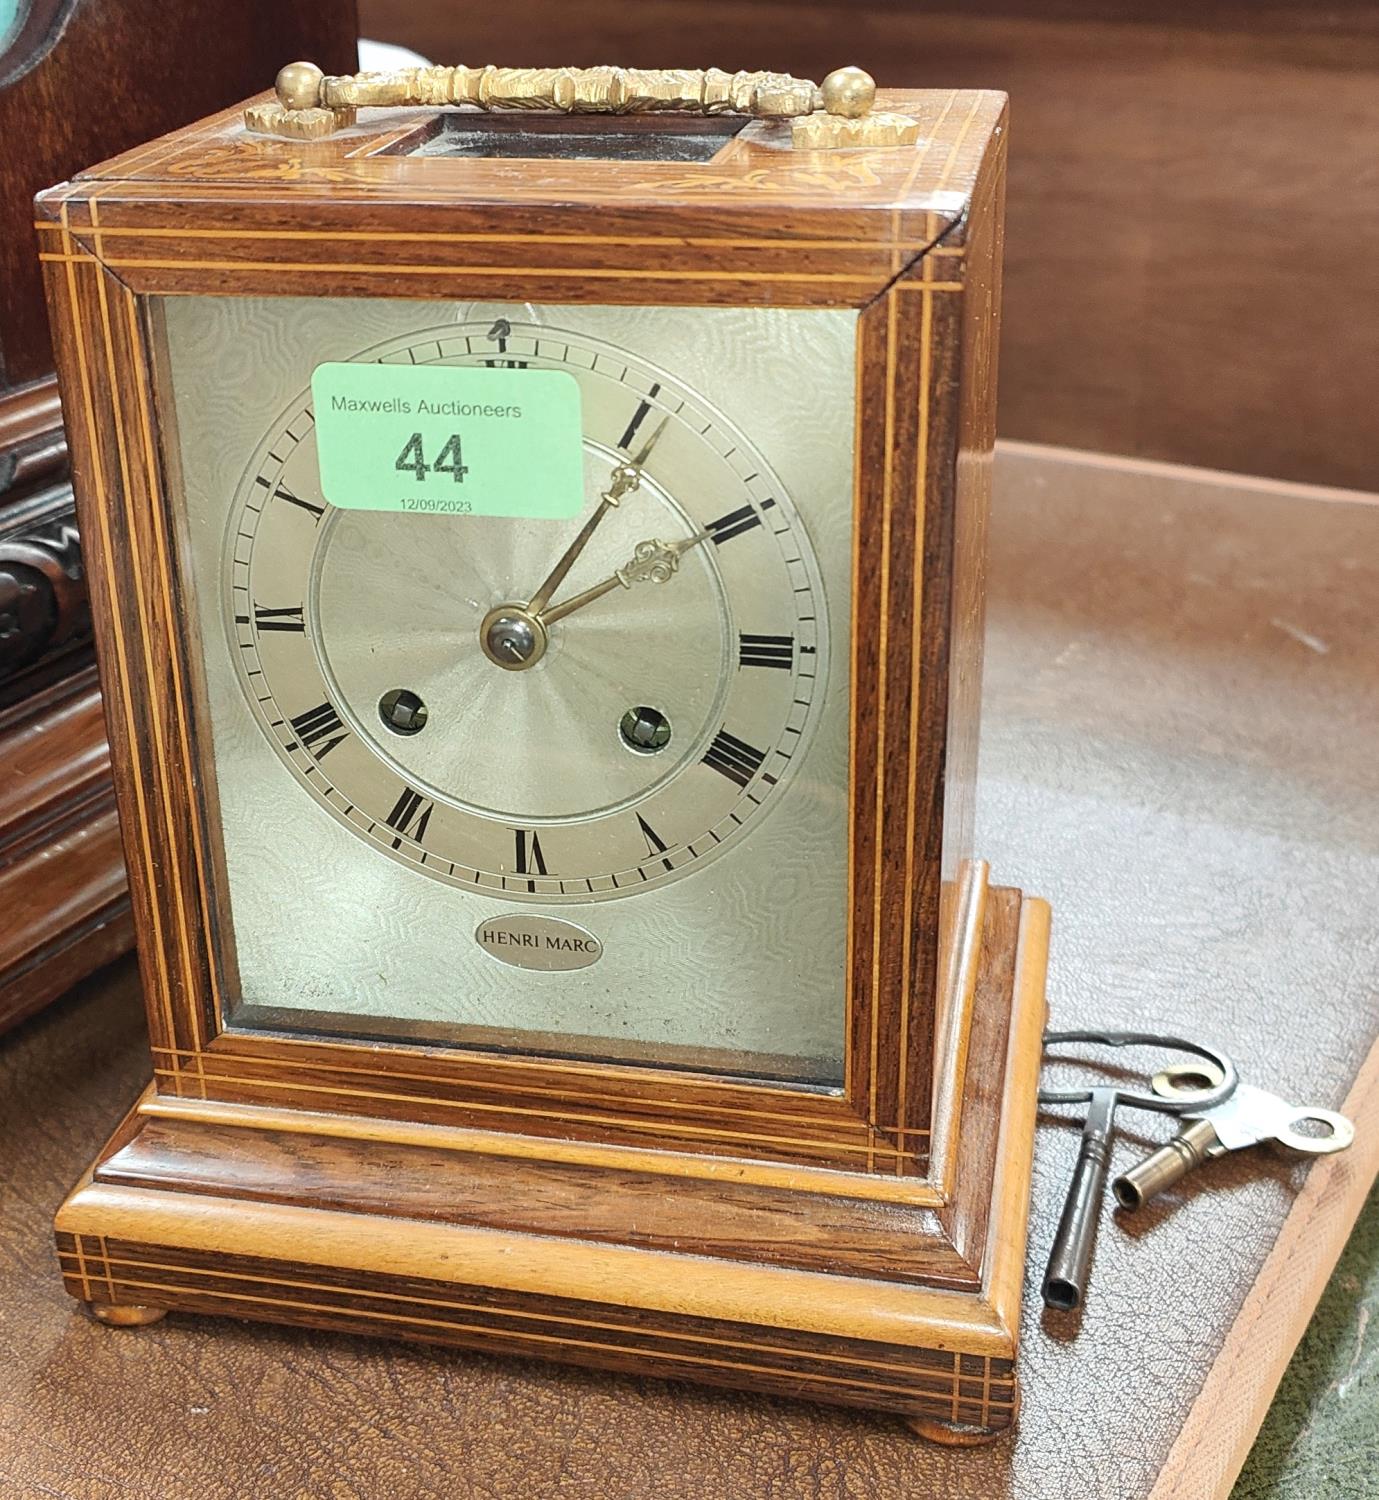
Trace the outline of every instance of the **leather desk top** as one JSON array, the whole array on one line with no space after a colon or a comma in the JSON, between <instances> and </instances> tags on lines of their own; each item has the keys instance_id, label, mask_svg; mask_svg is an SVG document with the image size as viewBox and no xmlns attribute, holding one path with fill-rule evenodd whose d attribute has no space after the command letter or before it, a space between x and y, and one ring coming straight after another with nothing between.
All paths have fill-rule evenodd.
<instances>
[{"instance_id":1,"label":"leather desk top","mask_svg":"<svg viewBox=\"0 0 1379 1500\"><path fill-rule=\"evenodd\" d=\"M1363 1129L1354 1150L1307 1171L1260 1152L1211 1165L1174 1200L1125 1225L1104 1217L1090 1298L1082 1321L1038 1316L1036 1289L1075 1149L1076 1130L1050 1116L1038 1136L1019 1435L980 1451L934 1449L888 1420L774 1400L322 1334L178 1317L131 1334L94 1326L61 1291L48 1230L53 1209L148 1075L132 965L116 966L0 1044L0 1494L43 1500L405 1500L415 1497L742 1497L746 1500L962 1500L1193 1500L1226 1492L1379 1162L1379 1087L1350 1097ZM1214 1035L1235 1052L1246 1078L1313 1104L1341 1105L1379 1033L1379 851L1379 612L1379 502L1011 445L999 458L978 846L998 879L1052 899L1055 921L1049 992L1055 1024L1162 1025ZM1167 1125L1126 1120L1114 1164L1120 1168Z\"/></svg>"}]
</instances>

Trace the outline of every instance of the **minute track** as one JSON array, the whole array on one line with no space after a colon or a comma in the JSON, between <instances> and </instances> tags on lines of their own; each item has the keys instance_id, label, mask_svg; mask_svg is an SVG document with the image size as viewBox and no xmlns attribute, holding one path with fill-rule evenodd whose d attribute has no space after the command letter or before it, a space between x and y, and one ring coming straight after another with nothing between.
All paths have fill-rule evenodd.
<instances>
[{"instance_id":1,"label":"minute track","mask_svg":"<svg viewBox=\"0 0 1379 1500\"><path fill-rule=\"evenodd\" d=\"M422 658L408 658L406 601L466 597L477 585L501 592L474 596L489 607L502 602L504 551L522 554L518 524L485 522L491 535L517 538L496 548L497 581L465 585L446 564L455 533L423 529L431 519L334 511L315 488L315 432L292 411L264 450L266 469L247 475L238 512L251 549L234 589L259 641L239 641L242 673L263 672L262 720L284 719L276 695L290 686L294 714L302 702L338 708L335 725L277 732L269 737L319 804L375 848L433 880L523 901L566 903L617 898L683 877L730 848L777 802L821 691L814 668L823 641L817 563L780 480L746 436L668 374L583 334L511 321L501 351L482 325L429 330L355 356L380 363L482 365L496 357L532 369L566 369L581 384L588 461L603 478L664 418L670 428L647 464L646 485L625 497L553 597L558 606L608 570L605 541L617 568L650 536L677 545L699 536L714 543L685 551L675 584L642 586L635 601L620 587L552 625L552 656L528 674L487 668L491 679L542 684L547 702L557 682L581 683L576 717L529 748L503 740L504 726L523 721L486 678L465 677L464 696L448 702ZM429 707L426 728L406 739L381 727L368 661L383 653L388 686L417 691ZM673 727L667 748L632 754L618 737L618 720L639 701L656 707ZM713 644L664 681L655 623L663 609L696 622L675 634ZM336 579L356 553L382 582L382 565L406 567L386 593L351 598L345 615ZM491 785L440 765L438 747L476 738L493 741ZM547 568L562 539L530 526L539 563L511 585L514 598ZM294 605L247 605L254 591L281 599L294 582L307 594L298 630ZM558 799L582 765L605 777L579 802ZM534 768L565 744L591 746L553 777ZM348 645L347 619L368 620L364 655ZM703 680L708 697L681 699L684 684ZM692 783L685 774L700 764L713 778ZM263 492L282 503L256 510ZM521 852L513 828L531 835ZM598 708L604 686L617 700ZM470 649L462 632L452 653Z\"/></svg>"}]
</instances>

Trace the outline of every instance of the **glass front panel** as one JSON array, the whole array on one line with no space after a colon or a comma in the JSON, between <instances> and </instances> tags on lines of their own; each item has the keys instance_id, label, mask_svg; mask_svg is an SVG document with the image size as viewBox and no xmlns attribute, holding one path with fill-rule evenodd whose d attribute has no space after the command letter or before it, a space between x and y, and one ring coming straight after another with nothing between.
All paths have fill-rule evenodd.
<instances>
[{"instance_id":1,"label":"glass front panel","mask_svg":"<svg viewBox=\"0 0 1379 1500\"><path fill-rule=\"evenodd\" d=\"M205 681L233 956L225 977L232 1025L647 1062L839 1085L844 1051L848 817L849 642L856 312L840 310L443 304L382 300L168 298L162 303L174 399L185 547ZM390 474L403 471L409 509L337 509L322 492L310 382L318 364L340 362L498 370L520 399L525 371L564 371L578 389L585 509L568 520L480 514L486 461L520 465L532 432L494 436L493 408L450 402L451 447L398 396L386 422L367 416Z\"/></svg>"}]
</instances>

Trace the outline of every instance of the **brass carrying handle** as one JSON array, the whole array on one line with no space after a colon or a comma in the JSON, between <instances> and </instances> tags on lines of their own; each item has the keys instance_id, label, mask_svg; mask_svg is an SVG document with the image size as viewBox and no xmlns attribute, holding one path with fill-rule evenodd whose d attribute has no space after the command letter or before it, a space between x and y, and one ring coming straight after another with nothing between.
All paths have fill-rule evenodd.
<instances>
[{"instance_id":1,"label":"brass carrying handle","mask_svg":"<svg viewBox=\"0 0 1379 1500\"><path fill-rule=\"evenodd\" d=\"M251 105L244 110L245 127L252 132L296 139L320 139L354 123L358 107L466 106L482 110L614 114L732 114L771 120L792 120L792 144L809 149L912 144L918 139L918 123L904 115L873 111L877 88L871 76L855 66L835 70L819 85L781 73L708 70L646 70L609 67L579 68L422 67L330 77L313 63L295 61L277 73L274 103Z\"/></svg>"}]
</instances>

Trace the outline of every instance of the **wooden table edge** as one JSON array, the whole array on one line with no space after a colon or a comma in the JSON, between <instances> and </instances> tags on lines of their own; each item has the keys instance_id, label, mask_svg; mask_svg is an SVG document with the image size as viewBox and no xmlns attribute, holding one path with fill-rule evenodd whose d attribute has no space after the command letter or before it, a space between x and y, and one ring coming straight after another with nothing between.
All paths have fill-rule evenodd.
<instances>
[{"instance_id":1,"label":"wooden table edge","mask_svg":"<svg viewBox=\"0 0 1379 1500\"><path fill-rule=\"evenodd\" d=\"M1356 1143L1346 1152L1316 1159L1260 1272L1246 1296L1170 1450L1147 1500L1222 1500L1229 1495L1262 1426L1281 1379L1315 1311L1379 1172L1379 1043L1374 1042L1341 1107L1356 1125Z\"/></svg>"}]
</instances>

